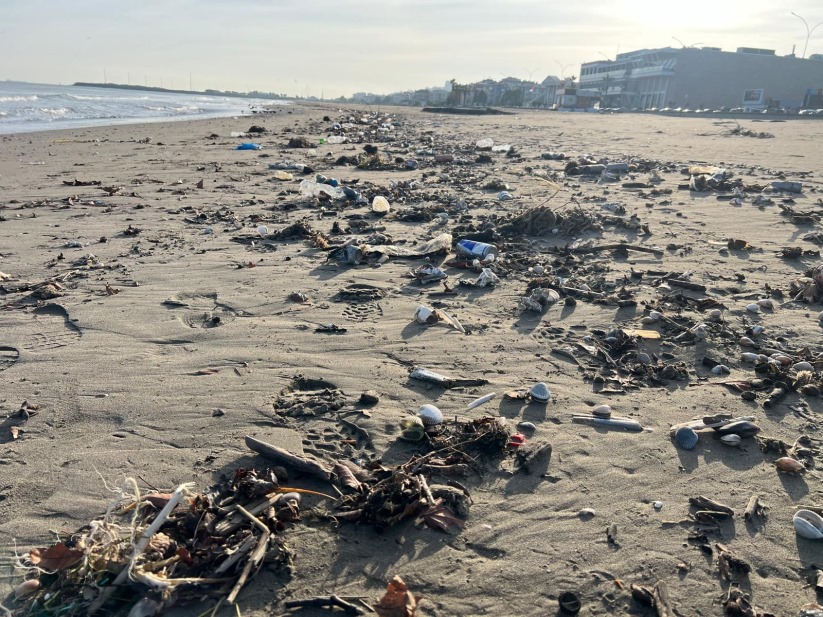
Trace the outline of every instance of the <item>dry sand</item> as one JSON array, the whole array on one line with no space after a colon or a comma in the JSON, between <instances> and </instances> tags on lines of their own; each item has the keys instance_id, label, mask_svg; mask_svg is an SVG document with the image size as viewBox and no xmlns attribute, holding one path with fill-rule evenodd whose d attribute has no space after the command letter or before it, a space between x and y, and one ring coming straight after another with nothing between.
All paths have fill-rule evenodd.
<instances>
[{"instance_id":1,"label":"dry sand","mask_svg":"<svg viewBox=\"0 0 823 617\"><path fill-rule=\"evenodd\" d=\"M678 169L692 162L724 165L747 182L770 182L780 172L806 186L794 207L821 212L823 122L795 120L777 123L741 121L746 127L775 134L773 140L726 136L712 118L532 113L495 117L438 117L407 109L389 109L400 123L397 137L379 147L392 156L406 157L405 148L444 151L487 137L517 146L522 160L493 153L494 163L470 168L426 163L417 171L368 171L333 165L340 154L358 154L362 145L320 145L312 151L285 148L288 137L303 135L317 142L339 110L318 106L258 117L71 130L0 137L0 270L14 278L2 283L9 290L78 269L59 297L33 305L23 292L0 295L0 526L3 591L14 585L13 552L47 544L54 530L75 530L103 511L125 475L164 489L192 480L203 488L238 465L261 465L243 446L244 434L329 457L405 459L415 447L398 441L398 420L424 403L436 403L449 417L478 418L487 413L538 425L532 438L550 440L554 450L546 474L513 474L511 460L484 477L466 479L474 501L465 531L449 535L408 524L384 531L308 520L287 533L298 560L291 580L263 571L239 597L243 615L280 614L283 599L333 593L377 598L395 573L424 597L418 615L554 615L559 592L573 589L583 600L581 615L654 614L634 603L624 585L667 582L679 615L720 615L728 584L719 577L716 559L689 542L688 498L701 494L730 505L737 513L710 541L723 541L754 568L742 585L755 604L778 615L793 615L814 596L812 564L823 565L823 545L797 538L790 521L797 504L823 504L817 472L801 477L781 476L752 440L736 450L704 437L693 452L675 448L668 435L670 425L709 413L754 414L766 435L792 444L801 433L820 438L820 399L808 398L808 414L796 414L797 394L770 411L721 387L694 384L729 379L711 375L700 362L705 355L729 361L733 379L753 378L731 337L666 348L689 367L689 379L612 396L598 395L572 364L549 352L598 329L636 327L645 303L676 314L659 288L635 284L637 307L625 309L580 300L575 308L554 305L542 316L521 314L516 305L531 275L516 268L495 288L436 298L471 330L471 335L412 323L413 310L440 286L421 286L404 275L422 261L393 259L381 266L340 266L302 240L275 243L276 250L232 242L232 237L254 238L261 221L274 231L305 216L321 232L368 208L347 209L338 216L320 216L320 207L297 193L299 180L272 183L268 164L291 159L346 182L372 183L366 195L380 194L391 181L417 180L423 183L383 221L394 240L422 241L457 224L395 222L394 215L438 193L469 199L470 214L500 214L544 202L553 191L525 168L562 170L563 162L540 160L540 153L554 150L620 160L633 156L677 165L662 177L673 195L643 198L614 184L570 178L551 206L576 198L584 208L602 212L598 199L621 204L652 229L649 237L616 228L582 234L598 243L623 241L668 247L662 259L638 253L619 260L606 253L582 259L610 266L605 278L618 281L632 270L690 273L708 294L724 303L729 329L743 333L746 298L763 296L767 284L788 293L789 282L820 259L782 260L774 254L784 245L820 249L800 236L820 226L793 225L776 206L738 205L676 188L688 179ZM353 397L370 388L380 392L381 402L359 424L369 431L374 448L339 443L350 435L332 416L303 420L277 417L272 403L297 374L328 380ZM820 306L791 304L751 319L790 347L821 352ZM654 431L636 434L601 431L569 422L571 415L605 401ZM490 386L466 391L420 387L397 358L459 377L485 377ZM350 283L373 283L387 292L379 303L353 309L333 296ZM500 393L546 380L554 395L546 407L505 402ZM262 151L236 151L229 135L255 124L266 126ZM760 494L772 510L762 530L746 526L741 513L752 494ZM466 181L467 175L503 179L517 199L506 202ZM525 253L571 242L569 236L525 240ZM75 178L126 188L111 198L98 187L62 186ZM468 413L465 403L492 390L499 398ZM748 240L752 251L720 251L729 237ZM41 407L25 424L15 414L24 400ZM349 328L343 336L314 333L321 322ZM287 296L295 290L309 295L313 306L295 305ZM91 253L100 263L90 268L74 263ZM618 527L619 545L607 542L606 528ZM223 207L237 221L208 219ZM136 237L122 234L129 225L143 230ZM591 519L577 516L584 507L597 511ZM451 279L475 275L450 268ZM688 307L683 315L706 319Z\"/></svg>"}]
</instances>

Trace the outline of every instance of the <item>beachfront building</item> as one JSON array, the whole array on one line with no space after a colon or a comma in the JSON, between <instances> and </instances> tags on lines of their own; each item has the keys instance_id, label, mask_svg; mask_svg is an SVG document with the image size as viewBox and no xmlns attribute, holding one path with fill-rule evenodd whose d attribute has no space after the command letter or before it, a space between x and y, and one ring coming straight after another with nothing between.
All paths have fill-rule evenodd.
<instances>
[{"instance_id":1,"label":"beachfront building","mask_svg":"<svg viewBox=\"0 0 823 617\"><path fill-rule=\"evenodd\" d=\"M561 85L561 80L553 76L548 76L540 83L509 77L499 80L488 79L465 85L455 84L449 96L448 101L450 105L484 107L488 106L544 108L550 107L554 103L556 91Z\"/></svg>"},{"instance_id":2,"label":"beachfront building","mask_svg":"<svg viewBox=\"0 0 823 617\"><path fill-rule=\"evenodd\" d=\"M823 60L797 58L793 55L777 56L773 50L740 47L734 53L711 47L695 47L646 49L618 54L614 60L601 60L582 64L579 79L580 87L600 91L600 108L662 109L675 108L696 110L747 107L751 109L784 108L801 108L807 93L823 88Z\"/></svg>"}]
</instances>

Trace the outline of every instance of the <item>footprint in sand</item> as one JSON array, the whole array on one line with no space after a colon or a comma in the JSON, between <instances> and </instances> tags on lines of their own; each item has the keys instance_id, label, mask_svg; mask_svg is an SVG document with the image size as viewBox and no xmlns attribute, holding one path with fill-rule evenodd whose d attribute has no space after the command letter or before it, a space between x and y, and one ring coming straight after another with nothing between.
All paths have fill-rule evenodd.
<instances>
[{"instance_id":1,"label":"footprint in sand","mask_svg":"<svg viewBox=\"0 0 823 617\"><path fill-rule=\"evenodd\" d=\"M26 338L21 347L26 351L39 352L51 350L64 347L79 340L82 334L80 328L70 320L69 315L65 308L58 304L50 303L34 309L34 321L36 325L36 331Z\"/></svg>"},{"instance_id":2,"label":"footprint in sand","mask_svg":"<svg viewBox=\"0 0 823 617\"><path fill-rule=\"evenodd\" d=\"M9 368L17 362L19 358L19 352L15 347L0 346L0 371L2 371Z\"/></svg>"},{"instance_id":3,"label":"footprint in sand","mask_svg":"<svg viewBox=\"0 0 823 617\"><path fill-rule=\"evenodd\" d=\"M218 295L215 291L207 294L185 293L179 294L163 302L163 305L171 309L186 309L179 317L182 323L191 328L215 328L229 323L235 319L241 312L218 301Z\"/></svg>"}]
</instances>

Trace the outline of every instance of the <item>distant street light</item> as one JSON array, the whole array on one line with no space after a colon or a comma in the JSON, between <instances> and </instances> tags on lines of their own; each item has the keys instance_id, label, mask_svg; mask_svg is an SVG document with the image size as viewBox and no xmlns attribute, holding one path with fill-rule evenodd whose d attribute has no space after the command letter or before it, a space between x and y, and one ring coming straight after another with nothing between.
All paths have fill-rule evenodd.
<instances>
[{"instance_id":1,"label":"distant street light","mask_svg":"<svg viewBox=\"0 0 823 617\"><path fill-rule=\"evenodd\" d=\"M611 61L610 58L601 52L598 51L597 53L605 58L605 60L610 62Z\"/></svg>"},{"instance_id":2,"label":"distant street light","mask_svg":"<svg viewBox=\"0 0 823 617\"><path fill-rule=\"evenodd\" d=\"M527 73L529 74L529 81L532 82L533 80L532 75L540 69L536 69L530 70L524 68L523 70Z\"/></svg>"},{"instance_id":3,"label":"distant street light","mask_svg":"<svg viewBox=\"0 0 823 617\"><path fill-rule=\"evenodd\" d=\"M792 15L800 19L803 23L806 29L807 34L804 46L804 50L801 57L805 59L808 43L810 39L811 35L817 27L823 25L823 22L818 23L811 28L809 26L805 19L796 13L795 12L791 12Z\"/></svg>"},{"instance_id":4,"label":"distant street light","mask_svg":"<svg viewBox=\"0 0 823 617\"><path fill-rule=\"evenodd\" d=\"M565 65L562 65L559 61L555 61L555 62L561 70L561 80L565 80L565 73L566 69L572 66L574 66L574 63Z\"/></svg>"}]
</instances>

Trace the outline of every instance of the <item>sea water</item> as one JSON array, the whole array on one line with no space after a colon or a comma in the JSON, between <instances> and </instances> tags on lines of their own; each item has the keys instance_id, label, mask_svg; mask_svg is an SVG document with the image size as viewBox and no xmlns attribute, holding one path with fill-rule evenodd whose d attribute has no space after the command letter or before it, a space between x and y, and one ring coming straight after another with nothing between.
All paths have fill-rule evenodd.
<instances>
[{"instance_id":1,"label":"sea water","mask_svg":"<svg viewBox=\"0 0 823 617\"><path fill-rule=\"evenodd\" d=\"M220 117L248 114L264 105L288 104L287 101L193 94L185 94L125 89L52 85L9 81L0 81L0 134L145 122Z\"/></svg>"}]
</instances>

